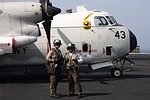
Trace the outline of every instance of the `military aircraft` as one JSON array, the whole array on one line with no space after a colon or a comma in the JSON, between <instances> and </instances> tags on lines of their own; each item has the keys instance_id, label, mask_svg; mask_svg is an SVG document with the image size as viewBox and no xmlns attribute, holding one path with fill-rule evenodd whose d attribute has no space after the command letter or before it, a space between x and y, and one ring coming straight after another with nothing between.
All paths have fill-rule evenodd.
<instances>
[{"instance_id":1,"label":"military aircraft","mask_svg":"<svg viewBox=\"0 0 150 100\"><path fill-rule=\"evenodd\" d=\"M67 53L66 47L68 43L74 43L76 46L76 51L81 54L83 60L83 64L87 64L91 66L94 70L105 67L110 66L112 68L111 72L112 76L116 77L120 77L122 74L123 67L127 54L135 49L137 45L137 40L135 36L129 29L122 25L118 24L112 15L106 12L94 10L95 11L89 11L83 6L77 6L77 12L73 13L71 10L67 10L67 13L63 14L58 14L61 10L55 7L47 0L40 0L40 3L23 2L11 3L0 3L0 21L1 19L0 28L0 67L11 66L41 66L46 64L45 57L50 49L52 48L54 39L60 39L62 42L61 50L64 55L66 51ZM42 21L42 24L38 23ZM52 18L53 20L51 24Z\"/></svg>"},{"instance_id":2,"label":"military aircraft","mask_svg":"<svg viewBox=\"0 0 150 100\"><path fill-rule=\"evenodd\" d=\"M122 74L123 67L126 59L126 56L137 47L137 40L135 36L129 29L122 25L118 24L118 23L112 15L104 11L99 11L95 10L93 11L89 11L83 6L78 6L77 8L77 12L73 13L72 14L72 10L67 10L67 14L59 14L55 16L53 22L52 21L51 36L51 44L53 40L58 38L62 40L63 44L61 48L62 51L66 51L66 47L69 42L70 44L70 42L75 44L77 48L75 49L80 53L81 53L83 59L83 63L90 65L93 69L93 70L101 68L108 66L112 67L111 71L111 75L115 77L120 77Z\"/></svg>"}]
</instances>

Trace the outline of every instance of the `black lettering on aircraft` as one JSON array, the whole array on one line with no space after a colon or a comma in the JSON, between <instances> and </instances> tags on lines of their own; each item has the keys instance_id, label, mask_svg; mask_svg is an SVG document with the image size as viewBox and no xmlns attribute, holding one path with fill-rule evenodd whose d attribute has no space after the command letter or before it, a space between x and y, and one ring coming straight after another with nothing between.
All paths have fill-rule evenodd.
<instances>
[{"instance_id":1,"label":"black lettering on aircraft","mask_svg":"<svg viewBox=\"0 0 150 100\"><path fill-rule=\"evenodd\" d=\"M20 54L20 53L22 50L25 55L26 53L26 51L27 47L14 47L13 52L15 54Z\"/></svg>"},{"instance_id":2,"label":"black lettering on aircraft","mask_svg":"<svg viewBox=\"0 0 150 100\"><path fill-rule=\"evenodd\" d=\"M119 39L125 39L126 37L126 35L124 31L117 31L115 35L115 37L117 37Z\"/></svg>"},{"instance_id":3,"label":"black lettering on aircraft","mask_svg":"<svg viewBox=\"0 0 150 100\"><path fill-rule=\"evenodd\" d=\"M22 49L23 49L25 55L27 47L23 47Z\"/></svg>"}]
</instances>

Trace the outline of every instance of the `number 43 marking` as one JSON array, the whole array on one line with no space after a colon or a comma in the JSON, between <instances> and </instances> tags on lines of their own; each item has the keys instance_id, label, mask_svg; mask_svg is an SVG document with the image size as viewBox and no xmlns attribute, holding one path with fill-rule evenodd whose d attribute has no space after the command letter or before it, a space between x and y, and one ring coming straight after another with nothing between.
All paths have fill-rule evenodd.
<instances>
[{"instance_id":1,"label":"number 43 marking","mask_svg":"<svg viewBox=\"0 0 150 100\"><path fill-rule=\"evenodd\" d=\"M124 31L117 31L115 35L115 37L117 37L119 39L125 39L126 37L126 35Z\"/></svg>"}]
</instances>

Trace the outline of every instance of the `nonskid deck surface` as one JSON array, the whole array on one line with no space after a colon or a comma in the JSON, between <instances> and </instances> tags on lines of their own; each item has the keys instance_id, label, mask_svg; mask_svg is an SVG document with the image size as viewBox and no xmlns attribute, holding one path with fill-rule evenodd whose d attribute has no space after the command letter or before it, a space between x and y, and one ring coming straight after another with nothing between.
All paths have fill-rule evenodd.
<instances>
[{"instance_id":1,"label":"nonskid deck surface","mask_svg":"<svg viewBox=\"0 0 150 100\"><path fill-rule=\"evenodd\" d=\"M111 77L109 72L110 68L106 68L99 70L94 71L89 67L85 66L81 66L79 72L80 70L80 77L81 83L83 90L83 100L112 100L112 98L116 100L148 100L150 97L150 90L149 86L150 82L150 59L149 55L131 55L130 57L136 64L133 66L130 65L130 63L126 62L124 70L124 75L120 78L113 78ZM9 68L1 68L0 71L0 100L52 100L52 99L56 100L56 98L50 98L49 95L49 75L47 72L46 67L19 68L18 67L12 68L7 67ZM62 79L58 86L57 92L62 95L61 100L75 100L79 99L75 96L71 97L66 96L68 95L68 82L66 76L65 69L63 69L62 74Z\"/></svg>"}]
</instances>

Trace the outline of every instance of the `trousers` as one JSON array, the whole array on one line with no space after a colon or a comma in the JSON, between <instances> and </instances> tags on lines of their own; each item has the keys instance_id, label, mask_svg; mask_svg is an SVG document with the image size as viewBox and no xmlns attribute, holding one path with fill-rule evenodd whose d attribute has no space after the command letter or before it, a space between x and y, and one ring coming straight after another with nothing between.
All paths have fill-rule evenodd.
<instances>
[{"instance_id":1,"label":"trousers","mask_svg":"<svg viewBox=\"0 0 150 100\"><path fill-rule=\"evenodd\" d=\"M82 89L79 78L78 70L70 69L69 70L68 68L67 73L69 84L69 92L71 93L75 93L75 88L77 93L77 94L81 94L82 93Z\"/></svg>"},{"instance_id":2,"label":"trousers","mask_svg":"<svg viewBox=\"0 0 150 100\"><path fill-rule=\"evenodd\" d=\"M50 96L56 95L56 92L58 84L60 80L60 76L62 75L58 74L51 74L50 77Z\"/></svg>"}]
</instances>

